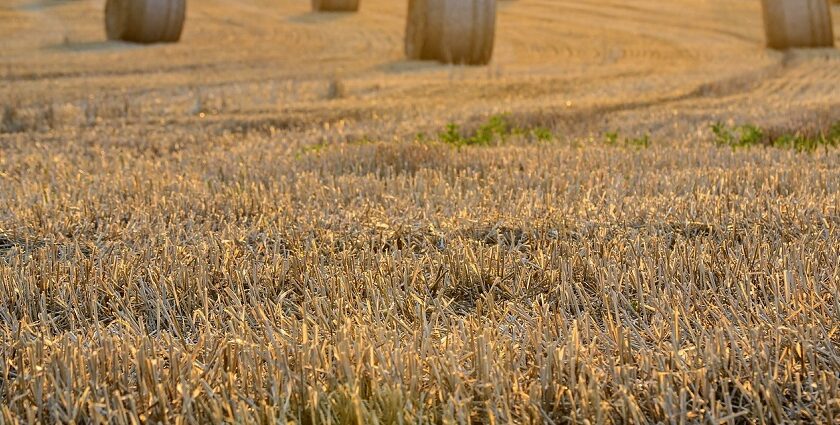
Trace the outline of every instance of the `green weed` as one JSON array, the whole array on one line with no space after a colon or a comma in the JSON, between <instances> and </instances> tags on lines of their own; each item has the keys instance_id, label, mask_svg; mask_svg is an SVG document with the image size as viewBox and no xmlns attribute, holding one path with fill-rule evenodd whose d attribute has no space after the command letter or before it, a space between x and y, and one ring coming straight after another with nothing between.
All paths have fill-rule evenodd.
<instances>
[{"instance_id":1,"label":"green weed","mask_svg":"<svg viewBox=\"0 0 840 425\"><path fill-rule=\"evenodd\" d=\"M438 134L439 140L444 143L459 147L466 146L486 146L498 143L505 143L510 138L515 136L524 137L541 142L550 141L553 137L553 133L545 127L524 128L514 124L507 115L492 115L472 133L463 130L461 126L455 123L449 123L443 131Z\"/></svg>"},{"instance_id":2,"label":"green weed","mask_svg":"<svg viewBox=\"0 0 840 425\"><path fill-rule=\"evenodd\" d=\"M781 132L771 132L752 124L740 125L731 127L721 123L716 123L711 126L714 137L714 143L719 146L725 146L733 149L757 146L761 146L795 150L801 152L811 152L821 147L837 147L840 143L840 122L837 122L824 132L816 132L803 130L792 132L787 131Z\"/></svg>"},{"instance_id":3,"label":"green weed","mask_svg":"<svg viewBox=\"0 0 840 425\"><path fill-rule=\"evenodd\" d=\"M762 129L753 125L743 125L732 127L727 126L721 123L716 123L712 125L711 129L715 137L715 144L719 146L726 146L734 148L754 146L760 144L765 137Z\"/></svg>"},{"instance_id":4,"label":"green weed","mask_svg":"<svg viewBox=\"0 0 840 425\"><path fill-rule=\"evenodd\" d=\"M618 144L619 134L616 130L615 132L609 132L605 133L605 135L604 142L609 145L616 145Z\"/></svg>"},{"instance_id":5,"label":"green weed","mask_svg":"<svg viewBox=\"0 0 840 425\"><path fill-rule=\"evenodd\" d=\"M454 123L449 123L445 129L445 130L439 133L439 140L445 143L457 146L461 146L469 144L470 140L466 138L461 134L461 130L460 126Z\"/></svg>"},{"instance_id":6,"label":"green weed","mask_svg":"<svg viewBox=\"0 0 840 425\"><path fill-rule=\"evenodd\" d=\"M618 131L614 131L610 132L605 132L603 142L609 146L618 146L638 148L648 148L651 144L651 139L649 134L645 134L641 136L631 137L626 137L622 139Z\"/></svg>"},{"instance_id":7,"label":"green weed","mask_svg":"<svg viewBox=\"0 0 840 425\"><path fill-rule=\"evenodd\" d=\"M554 136L552 132L548 129L544 127L537 127L532 130L532 134L537 141L544 142L550 141Z\"/></svg>"}]
</instances>

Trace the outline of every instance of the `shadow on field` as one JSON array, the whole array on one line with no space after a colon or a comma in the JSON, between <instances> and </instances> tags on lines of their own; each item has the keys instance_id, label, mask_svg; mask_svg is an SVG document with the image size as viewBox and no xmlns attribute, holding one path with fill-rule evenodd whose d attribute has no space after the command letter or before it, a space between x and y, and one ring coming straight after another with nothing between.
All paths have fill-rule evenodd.
<instances>
[{"instance_id":1,"label":"shadow on field","mask_svg":"<svg viewBox=\"0 0 840 425\"><path fill-rule=\"evenodd\" d=\"M303 14L289 17L287 20L289 22L307 24L315 24L331 22L346 18L352 17L353 13L341 12L314 12L310 11Z\"/></svg>"},{"instance_id":2,"label":"shadow on field","mask_svg":"<svg viewBox=\"0 0 840 425\"><path fill-rule=\"evenodd\" d=\"M59 52L108 52L124 50L130 50L142 47L132 43L117 41L85 41L81 42L67 41L63 41L65 42L48 45L44 47L44 50Z\"/></svg>"},{"instance_id":3,"label":"shadow on field","mask_svg":"<svg viewBox=\"0 0 840 425\"><path fill-rule=\"evenodd\" d=\"M71 0L42 0L40 1L35 1L27 4L21 7L22 10L32 12L36 12L47 8L60 6L74 2Z\"/></svg>"},{"instance_id":4,"label":"shadow on field","mask_svg":"<svg viewBox=\"0 0 840 425\"><path fill-rule=\"evenodd\" d=\"M0 255L3 255L17 245L17 242L8 237L4 234L0 232Z\"/></svg>"},{"instance_id":5,"label":"shadow on field","mask_svg":"<svg viewBox=\"0 0 840 425\"><path fill-rule=\"evenodd\" d=\"M445 69L454 66L439 63L434 61L429 61L407 60L403 59L401 60L396 60L379 64L372 68L372 70L393 74L400 74L416 72L431 71Z\"/></svg>"}]
</instances>

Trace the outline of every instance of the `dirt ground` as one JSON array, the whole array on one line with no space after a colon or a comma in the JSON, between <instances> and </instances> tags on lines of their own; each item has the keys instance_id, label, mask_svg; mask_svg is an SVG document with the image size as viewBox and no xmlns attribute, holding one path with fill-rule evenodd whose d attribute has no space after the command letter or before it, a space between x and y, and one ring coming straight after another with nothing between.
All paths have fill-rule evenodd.
<instances>
[{"instance_id":1,"label":"dirt ground","mask_svg":"<svg viewBox=\"0 0 840 425\"><path fill-rule=\"evenodd\" d=\"M315 14L304 0L207 0L190 2L182 42L169 45L142 46L105 41L101 0L6 0L0 7L0 103L16 107L24 129L44 130L43 115L48 114L48 130L94 122L140 132L173 126L206 129L304 129L336 124L340 138L356 133L387 138L439 127L447 122L467 122L498 113L511 113L523 120L555 128L573 137L618 129L670 140L706 138L709 123L718 120L783 125L827 114L836 114L840 104L840 51L831 48L783 53L764 48L759 1L634 0L525 0L500 2L495 55L490 66L469 68L405 61L402 49L406 1L364 0L360 14ZM840 39L840 5L833 7L835 32Z\"/></svg>"}]
</instances>

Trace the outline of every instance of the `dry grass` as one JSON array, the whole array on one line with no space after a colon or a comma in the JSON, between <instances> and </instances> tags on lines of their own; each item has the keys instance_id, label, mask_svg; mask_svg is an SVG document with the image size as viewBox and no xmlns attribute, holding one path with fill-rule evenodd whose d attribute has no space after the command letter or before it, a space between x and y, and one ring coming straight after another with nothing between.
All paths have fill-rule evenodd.
<instances>
[{"instance_id":1,"label":"dry grass","mask_svg":"<svg viewBox=\"0 0 840 425\"><path fill-rule=\"evenodd\" d=\"M0 412L4 422L107 422L490 423L647 422L732 423L797 421L831 423L840 419L840 211L840 153L835 149L807 154L773 148L727 149L704 143L693 147L656 143L645 149L510 139L507 144L459 149L435 142L377 142L304 145L297 136L186 134L172 128L136 136L131 129L93 128L59 140L6 137L0 148L0 337Z\"/></svg>"},{"instance_id":2,"label":"dry grass","mask_svg":"<svg viewBox=\"0 0 840 425\"><path fill-rule=\"evenodd\" d=\"M840 51L764 51L759 1L634 0L629 8L611 0L523 0L500 5L496 52L489 67L454 67L402 61L407 1L366 0L358 14L312 14L310 3L298 0L190 1L189 23L180 43L141 47L104 41L100 2L8 0L0 9L0 390L0 425L23 423L578 423L839 423L840 411L840 150L823 140L839 117Z\"/></svg>"}]
</instances>

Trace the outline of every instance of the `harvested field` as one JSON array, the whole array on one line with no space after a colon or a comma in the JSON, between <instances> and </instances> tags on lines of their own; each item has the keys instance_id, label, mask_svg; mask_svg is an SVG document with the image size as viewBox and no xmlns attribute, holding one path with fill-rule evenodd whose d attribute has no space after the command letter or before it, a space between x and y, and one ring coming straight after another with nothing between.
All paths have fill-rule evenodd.
<instances>
[{"instance_id":1,"label":"harvested field","mask_svg":"<svg viewBox=\"0 0 840 425\"><path fill-rule=\"evenodd\" d=\"M494 60L486 67L456 67L403 60L406 1L364 0L358 14L313 13L307 0L206 0L189 2L185 30L178 44L143 46L105 41L100 0L6 0L0 11L0 423L725 423L840 422L840 85L840 50L822 49L782 52L764 49L760 1L526 0L499 3ZM840 34L840 5L832 4L835 38Z\"/></svg>"}]
</instances>

